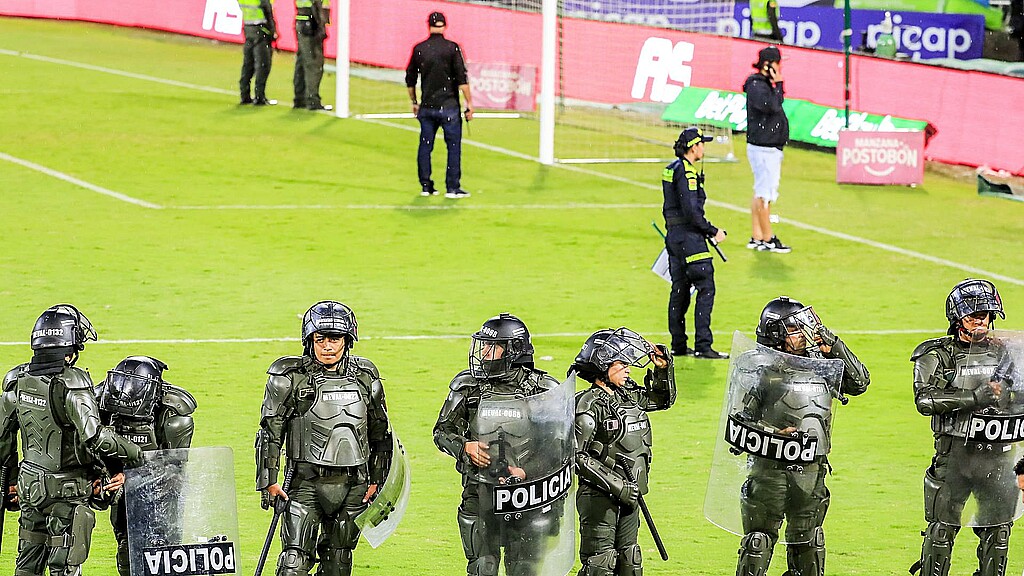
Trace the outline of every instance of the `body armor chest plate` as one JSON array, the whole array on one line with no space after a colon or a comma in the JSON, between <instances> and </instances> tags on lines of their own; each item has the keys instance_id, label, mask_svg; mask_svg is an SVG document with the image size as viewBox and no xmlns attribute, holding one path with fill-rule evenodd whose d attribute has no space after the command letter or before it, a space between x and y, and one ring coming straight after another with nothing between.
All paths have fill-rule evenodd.
<instances>
[{"instance_id":1,"label":"body armor chest plate","mask_svg":"<svg viewBox=\"0 0 1024 576\"><path fill-rule=\"evenodd\" d=\"M647 479L653 441L649 418L646 412L633 402L616 397L608 402L609 412L602 421L598 423L598 438L606 447L607 459L615 463L620 455L626 456L633 461L632 472L643 494L647 492Z\"/></svg>"},{"instance_id":2,"label":"body armor chest plate","mask_svg":"<svg viewBox=\"0 0 1024 576\"><path fill-rule=\"evenodd\" d=\"M492 385L482 387L479 405L470 420L470 439L488 444L493 469L477 469L474 475L479 482L494 483L496 479L507 474L506 466L526 467L535 457L541 447L537 443L537 432L531 419L530 407L524 393L513 385Z\"/></svg>"},{"instance_id":3,"label":"body armor chest plate","mask_svg":"<svg viewBox=\"0 0 1024 576\"><path fill-rule=\"evenodd\" d=\"M339 467L359 466L367 462L370 452L368 438L368 396L354 375L328 377L317 377L312 380L313 402L308 411L293 418L290 422L288 432L288 456L296 460L324 466Z\"/></svg>"},{"instance_id":4,"label":"body armor chest plate","mask_svg":"<svg viewBox=\"0 0 1024 576\"><path fill-rule=\"evenodd\" d=\"M954 366L954 377L950 384L951 387L966 390L975 390L983 386L987 386L1005 350L1001 347L991 346L977 346L969 352L954 346L953 360ZM937 414L932 417L932 426L934 432L965 438L973 411L964 409L944 414Z\"/></svg>"},{"instance_id":5,"label":"body armor chest plate","mask_svg":"<svg viewBox=\"0 0 1024 576\"><path fill-rule=\"evenodd\" d=\"M48 472L55 473L67 468L80 466L92 462L93 458L85 449L73 428L63 428L54 415L57 410L63 410L64 406L51 406L52 398L50 389L52 378L48 376L40 377L25 374L16 384L19 423L22 433L22 448L24 460L38 466Z\"/></svg>"},{"instance_id":6,"label":"body armor chest plate","mask_svg":"<svg viewBox=\"0 0 1024 576\"><path fill-rule=\"evenodd\" d=\"M763 408L765 422L779 430L789 427L793 427L818 439L817 448L817 456L827 455L830 449L833 395L825 380L811 372L786 370L770 384L772 392L767 396L766 404Z\"/></svg>"},{"instance_id":7,"label":"body armor chest plate","mask_svg":"<svg viewBox=\"0 0 1024 576\"><path fill-rule=\"evenodd\" d=\"M129 441L139 446L142 450L147 451L160 449L160 447L153 422L140 421L114 416L112 423L115 432Z\"/></svg>"}]
</instances>

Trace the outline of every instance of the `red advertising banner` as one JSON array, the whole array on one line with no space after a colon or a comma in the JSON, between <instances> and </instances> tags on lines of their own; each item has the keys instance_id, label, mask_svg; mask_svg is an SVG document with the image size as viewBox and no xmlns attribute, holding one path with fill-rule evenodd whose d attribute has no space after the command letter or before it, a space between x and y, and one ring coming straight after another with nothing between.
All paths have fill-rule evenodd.
<instances>
[{"instance_id":1,"label":"red advertising banner","mask_svg":"<svg viewBox=\"0 0 1024 576\"><path fill-rule=\"evenodd\" d=\"M474 106L481 109L488 109L532 112L535 108L538 72L536 67L525 65L493 64L468 62L467 67Z\"/></svg>"},{"instance_id":2,"label":"red advertising banner","mask_svg":"<svg viewBox=\"0 0 1024 576\"><path fill-rule=\"evenodd\" d=\"M924 132L901 131L897 132L865 132L840 130L836 154L838 183L906 185L923 183L925 136Z\"/></svg>"},{"instance_id":3,"label":"red advertising banner","mask_svg":"<svg viewBox=\"0 0 1024 576\"><path fill-rule=\"evenodd\" d=\"M620 23L565 18L562 22L559 88L563 97L607 104L668 103L686 86L739 91L762 44L753 41ZM1024 176L1024 114L1016 113L1015 103L1024 102L1024 79L864 56L851 57L852 108L875 114L926 120L938 129L928 145L927 158L952 163L989 166ZM431 0L363 0L351 2L350 52L354 62L404 70L412 45L427 36L426 16L440 7L450 23L446 35L461 44L469 60L539 68L541 53L541 15L504 9L492 5L439 2ZM1 0L0 15L80 20L156 29L233 42L242 42L237 0L132 0ZM787 96L839 108L843 106L843 57L841 53L785 46L785 75ZM274 3L280 33L279 48L294 50L293 2L284 0ZM333 36L325 42L328 57L337 54Z\"/></svg>"}]
</instances>

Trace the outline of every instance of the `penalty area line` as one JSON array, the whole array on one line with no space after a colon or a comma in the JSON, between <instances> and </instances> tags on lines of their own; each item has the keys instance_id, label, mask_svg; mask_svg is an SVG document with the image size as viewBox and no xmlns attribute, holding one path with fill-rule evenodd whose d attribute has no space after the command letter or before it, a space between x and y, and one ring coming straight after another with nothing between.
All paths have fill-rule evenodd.
<instances>
[{"instance_id":1,"label":"penalty area line","mask_svg":"<svg viewBox=\"0 0 1024 576\"><path fill-rule=\"evenodd\" d=\"M163 206L136 198L95 185L65 173L54 170L41 165L0 152L0 160L4 160L41 173L102 195L149 209L161 209Z\"/></svg>"}]
</instances>

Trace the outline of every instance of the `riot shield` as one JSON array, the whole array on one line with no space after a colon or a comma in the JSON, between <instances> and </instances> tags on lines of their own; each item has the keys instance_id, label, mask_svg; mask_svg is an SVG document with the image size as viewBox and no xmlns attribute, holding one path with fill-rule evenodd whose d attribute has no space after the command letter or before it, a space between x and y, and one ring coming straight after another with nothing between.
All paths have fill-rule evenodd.
<instances>
[{"instance_id":1,"label":"riot shield","mask_svg":"<svg viewBox=\"0 0 1024 576\"><path fill-rule=\"evenodd\" d=\"M756 343L737 331L733 339L731 361L710 476L704 503L704 515L710 522L736 535L772 528L777 531L788 515L799 509L805 513L819 505L823 494L823 457L829 452L834 400L840 396L843 360L804 357L785 353ZM801 526L788 526L785 535L780 532L780 543L805 543L811 534Z\"/></svg>"},{"instance_id":2,"label":"riot shield","mask_svg":"<svg viewBox=\"0 0 1024 576\"><path fill-rule=\"evenodd\" d=\"M480 512L487 538L501 547L506 561L516 565L526 564L530 567L522 572L543 576L563 576L571 570L575 560L575 487L573 483L575 377L570 377L555 388L523 398L482 399L471 425L473 439L487 443L492 465L474 477L480 485Z\"/></svg>"},{"instance_id":3,"label":"riot shield","mask_svg":"<svg viewBox=\"0 0 1024 576\"><path fill-rule=\"evenodd\" d=\"M406 511L410 492L410 468L407 454L397 435L393 434L393 448L386 479L379 488L375 497L365 510L353 520L361 531L362 535L374 549L381 545L397 528Z\"/></svg>"},{"instance_id":4,"label":"riot shield","mask_svg":"<svg viewBox=\"0 0 1024 576\"><path fill-rule=\"evenodd\" d=\"M1024 509L1013 469L1014 465L1024 454L1024 338L1024 332L992 331L970 345L967 359L957 363L953 386L975 390L975 397L989 397L984 406L969 413L952 415L954 432L944 468L938 478L930 472L925 479L925 508L935 520L952 525L975 527L995 526L1014 521L1024 515Z\"/></svg>"},{"instance_id":5,"label":"riot shield","mask_svg":"<svg viewBox=\"0 0 1024 576\"><path fill-rule=\"evenodd\" d=\"M128 524L130 564L132 576L161 576L241 574L241 558L238 548L238 530L232 450L227 447L205 447L201 448L145 451L145 465L126 471L125 493Z\"/></svg>"}]
</instances>

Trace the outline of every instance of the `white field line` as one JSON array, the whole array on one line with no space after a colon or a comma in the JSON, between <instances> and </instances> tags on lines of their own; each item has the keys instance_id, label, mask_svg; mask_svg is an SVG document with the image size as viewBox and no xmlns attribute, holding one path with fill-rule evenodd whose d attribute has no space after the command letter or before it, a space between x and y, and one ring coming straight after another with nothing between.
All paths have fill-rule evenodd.
<instances>
[{"instance_id":1,"label":"white field line","mask_svg":"<svg viewBox=\"0 0 1024 576\"><path fill-rule=\"evenodd\" d=\"M781 222L810 231L936 264L987 278L1024 286L1024 280L888 244L832 230L786 218L780 218ZM229 95L235 94L226 90L131 73L65 60L0 49L0 55L18 56L56 64L61 64L179 87ZM651 190L661 190L661 186L603 173L574 165L554 164L558 168ZM465 139L464 144L528 161L538 161L535 157L499 147ZM377 119L359 119L361 121L418 133L418 128ZM747 213L749 208L709 199L707 204L741 213ZM114 192L99 188L104 193L120 199L131 198ZM219 206L205 209L247 209L245 206ZM269 205L249 208L254 209L276 210L282 207ZM376 209L402 209L398 206L384 206ZM327 207L306 206L307 209L323 209ZM202 209L194 206L186 206L179 209ZM450 209L437 207L428 209ZM557 209L564 206L551 206Z\"/></svg>"},{"instance_id":2,"label":"white field line","mask_svg":"<svg viewBox=\"0 0 1024 576\"><path fill-rule=\"evenodd\" d=\"M566 203L564 204L467 204L421 205L365 204L329 205L191 205L168 207L169 209L188 210L295 210L316 208L321 209L360 210L419 211L457 210L500 210L504 211L525 210L620 209L645 209L660 208L661 204L628 203L618 204L583 203Z\"/></svg>"},{"instance_id":3,"label":"white field line","mask_svg":"<svg viewBox=\"0 0 1024 576\"><path fill-rule=\"evenodd\" d=\"M256 343L299 342L297 337L256 337L254 338L196 338L174 339L125 339L99 340L90 345L183 344L233 344ZM889 336L945 333L943 328L934 329L874 330L834 330L839 335ZM362 336L360 340L405 341L434 340L467 340L472 337L467 334L452 334L432 335L413 335ZM586 338L593 332L560 332L558 333L548 333L532 334L533 338ZM0 346L28 346L29 342L17 341L0 341ZM643 332L651 336L668 336L668 332ZM731 336L734 332L714 332L720 336Z\"/></svg>"},{"instance_id":4,"label":"white field line","mask_svg":"<svg viewBox=\"0 0 1024 576\"><path fill-rule=\"evenodd\" d=\"M58 171L0 152L0 160L4 160L41 173L103 195L125 202L151 209L162 209L161 205L156 204L142 200L117 192L98 186Z\"/></svg>"}]
</instances>

